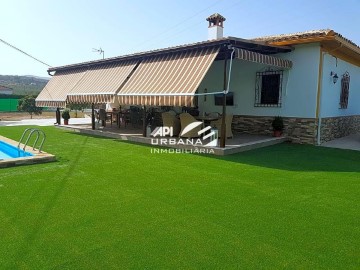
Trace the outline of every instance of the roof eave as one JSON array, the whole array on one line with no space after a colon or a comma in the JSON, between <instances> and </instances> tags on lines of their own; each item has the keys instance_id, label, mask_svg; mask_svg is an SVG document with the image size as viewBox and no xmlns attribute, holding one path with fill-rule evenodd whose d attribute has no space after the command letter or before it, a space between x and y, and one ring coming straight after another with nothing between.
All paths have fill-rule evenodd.
<instances>
[{"instance_id":1,"label":"roof eave","mask_svg":"<svg viewBox=\"0 0 360 270\"><path fill-rule=\"evenodd\" d=\"M131 54L98 60L78 63L69 65L54 67L49 68L47 72L52 72L61 70L78 68L81 67L87 67L97 65L105 64L132 59L142 58L156 55L169 53L186 50L197 48L206 47L210 47L229 43L228 40L224 38L225 39L214 40L203 42L196 43L188 45L183 45L161 49L149 51L142 52Z\"/></svg>"},{"instance_id":2,"label":"roof eave","mask_svg":"<svg viewBox=\"0 0 360 270\"><path fill-rule=\"evenodd\" d=\"M56 71L64 70L75 69L82 67L87 67L105 64L109 64L115 62L133 59L142 59L146 57L162 54L171 53L179 51L189 50L206 47L221 46L225 47L228 45L233 45L233 46L258 52L270 54L285 52L289 52L293 49L291 47L283 46L278 46L264 43L266 42L248 40L239 38L231 37L225 37L220 39L201 42L156 50L137 53L116 57L74 64L49 68L48 73Z\"/></svg>"}]
</instances>

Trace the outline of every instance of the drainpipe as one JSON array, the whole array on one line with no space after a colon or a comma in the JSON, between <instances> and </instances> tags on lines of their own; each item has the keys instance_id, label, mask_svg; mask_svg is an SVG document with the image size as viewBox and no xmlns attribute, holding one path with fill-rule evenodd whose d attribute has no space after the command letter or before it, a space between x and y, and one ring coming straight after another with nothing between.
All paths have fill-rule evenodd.
<instances>
[{"instance_id":1,"label":"drainpipe","mask_svg":"<svg viewBox=\"0 0 360 270\"><path fill-rule=\"evenodd\" d=\"M233 60L233 56L235 52L235 48L234 48L230 46L227 48L232 49L230 61L229 70L228 80L227 84L226 95L229 91L230 87L231 76L232 68Z\"/></svg>"}]
</instances>

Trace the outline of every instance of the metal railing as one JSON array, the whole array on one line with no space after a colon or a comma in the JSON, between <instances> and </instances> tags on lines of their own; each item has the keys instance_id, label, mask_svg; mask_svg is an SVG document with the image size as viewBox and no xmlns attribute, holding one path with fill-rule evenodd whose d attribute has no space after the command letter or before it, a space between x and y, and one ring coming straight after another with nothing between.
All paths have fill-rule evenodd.
<instances>
[{"instance_id":1,"label":"metal railing","mask_svg":"<svg viewBox=\"0 0 360 270\"><path fill-rule=\"evenodd\" d=\"M39 153L41 153L41 150L46 138L46 137L45 133L41 130L34 128L28 128L26 129L25 129L19 141L18 145L18 149L20 150L21 144L26 134L28 134L27 138L24 144L23 145L23 149L25 152L25 149L28 144L30 139L35 132L36 136L33 146L33 150L35 150L36 145L38 142L40 137L42 136L42 139L38 149Z\"/></svg>"}]
</instances>

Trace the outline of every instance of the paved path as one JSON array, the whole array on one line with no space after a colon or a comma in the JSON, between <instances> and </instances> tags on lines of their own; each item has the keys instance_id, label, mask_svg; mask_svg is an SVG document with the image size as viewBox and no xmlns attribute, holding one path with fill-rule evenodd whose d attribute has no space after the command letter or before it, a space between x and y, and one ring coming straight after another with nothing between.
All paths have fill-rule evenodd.
<instances>
[{"instance_id":1,"label":"paved path","mask_svg":"<svg viewBox=\"0 0 360 270\"><path fill-rule=\"evenodd\" d=\"M335 148L346 149L360 151L360 134L354 134L348 136L330 141L322 144L321 146Z\"/></svg>"},{"instance_id":2,"label":"paved path","mask_svg":"<svg viewBox=\"0 0 360 270\"><path fill-rule=\"evenodd\" d=\"M56 122L55 118L49 118L47 119L29 119L17 121L0 121L0 126L18 126L27 125L46 126L52 126ZM69 124L91 124L91 118L72 118L69 120Z\"/></svg>"}]
</instances>

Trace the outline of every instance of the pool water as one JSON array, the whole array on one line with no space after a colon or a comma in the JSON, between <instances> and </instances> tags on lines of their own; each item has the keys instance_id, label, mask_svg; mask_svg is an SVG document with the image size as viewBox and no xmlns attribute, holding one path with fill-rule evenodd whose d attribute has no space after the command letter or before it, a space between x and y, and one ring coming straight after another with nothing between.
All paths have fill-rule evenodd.
<instances>
[{"instance_id":1,"label":"pool water","mask_svg":"<svg viewBox=\"0 0 360 270\"><path fill-rule=\"evenodd\" d=\"M22 150L22 149L20 150L16 147L7 143L0 141L0 160L5 159L15 158L22 157L32 156L34 155L30 153Z\"/></svg>"}]
</instances>

